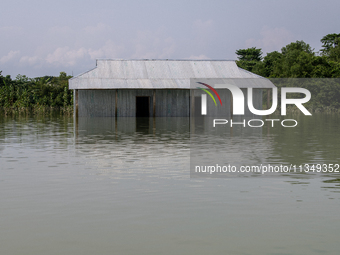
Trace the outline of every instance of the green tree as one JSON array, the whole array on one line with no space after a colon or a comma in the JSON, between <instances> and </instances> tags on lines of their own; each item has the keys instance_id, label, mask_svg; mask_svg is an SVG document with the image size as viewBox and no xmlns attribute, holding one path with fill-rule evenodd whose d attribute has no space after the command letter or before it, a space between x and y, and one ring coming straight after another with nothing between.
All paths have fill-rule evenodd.
<instances>
[{"instance_id":1,"label":"green tree","mask_svg":"<svg viewBox=\"0 0 340 255\"><path fill-rule=\"evenodd\" d=\"M249 71L253 71L254 66L258 64L262 59L262 53L261 49L257 49L256 47L251 47L253 48L244 49L240 49L236 51L239 60L236 62L239 67Z\"/></svg>"},{"instance_id":2,"label":"green tree","mask_svg":"<svg viewBox=\"0 0 340 255\"><path fill-rule=\"evenodd\" d=\"M314 67L313 64L315 54L309 44L307 44L303 41L297 41L289 44L282 48L281 51L282 57L278 58L273 67L272 68L272 72L270 77L289 78L289 77L294 78L303 78L312 77L312 72Z\"/></svg>"},{"instance_id":3,"label":"green tree","mask_svg":"<svg viewBox=\"0 0 340 255\"><path fill-rule=\"evenodd\" d=\"M0 71L0 107L11 108L29 108L37 106L41 106L52 107L56 109L62 107L65 109L72 104L73 96L72 92L68 88L68 80L72 77L63 72L62 71L58 77L49 76L39 77L33 79L23 75L17 75L16 79L12 80L9 76L3 77Z\"/></svg>"},{"instance_id":4,"label":"green tree","mask_svg":"<svg viewBox=\"0 0 340 255\"><path fill-rule=\"evenodd\" d=\"M2 71L0 71L0 87L4 86L4 82L3 81L4 77L2 75Z\"/></svg>"},{"instance_id":5,"label":"green tree","mask_svg":"<svg viewBox=\"0 0 340 255\"><path fill-rule=\"evenodd\" d=\"M322 44L323 43L321 51L323 55L328 55L331 50L339 46L340 44L340 34L338 34L332 33L334 34L329 34L325 36L321 39Z\"/></svg>"},{"instance_id":6,"label":"green tree","mask_svg":"<svg viewBox=\"0 0 340 255\"><path fill-rule=\"evenodd\" d=\"M324 48L320 50L322 56L326 56L329 60L330 61L340 62L340 34L334 34L329 34L325 36L321 39L322 44L323 42L322 48Z\"/></svg>"},{"instance_id":7,"label":"green tree","mask_svg":"<svg viewBox=\"0 0 340 255\"><path fill-rule=\"evenodd\" d=\"M253 72L261 76L266 77L275 77L274 74L274 69L281 60L283 56L282 55L282 54L277 51L272 51L274 52L269 53L264 57L262 62L258 62L255 66L254 65Z\"/></svg>"},{"instance_id":8,"label":"green tree","mask_svg":"<svg viewBox=\"0 0 340 255\"><path fill-rule=\"evenodd\" d=\"M281 51L283 55L287 55L291 54L295 52L305 52L309 54L313 54L314 56L314 49L311 48L310 45L301 40L302 41L299 41L293 42L287 45L281 49Z\"/></svg>"}]
</instances>

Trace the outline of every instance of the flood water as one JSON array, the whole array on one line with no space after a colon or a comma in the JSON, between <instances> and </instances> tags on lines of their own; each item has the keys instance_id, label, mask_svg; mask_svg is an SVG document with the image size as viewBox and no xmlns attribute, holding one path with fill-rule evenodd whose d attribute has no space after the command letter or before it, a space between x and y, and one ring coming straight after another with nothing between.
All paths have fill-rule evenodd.
<instances>
[{"instance_id":1,"label":"flood water","mask_svg":"<svg viewBox=\"0 0 340 255\"><path fill-rule=\"evenodd\" d=\"M229 178L190 178L190 124L187 118L167 118L145 119L123 118L83 118L74 123L73 118L60 116L42 117L1 117L0 124L0 254L12 255L89 254L245 254L253 255L274 254L340 254L339 238L340 230L340 173L298 174L277 175L266 178L251 175ZM311 116L294 116L300 122L296 128L264 127L256 134L248 135L238 129L228 133L224 141L230 141L226 154L241 164L276 163L294 164L313 163L340 164L340 115L315 115Z\"/></svg>"}]
</instances>

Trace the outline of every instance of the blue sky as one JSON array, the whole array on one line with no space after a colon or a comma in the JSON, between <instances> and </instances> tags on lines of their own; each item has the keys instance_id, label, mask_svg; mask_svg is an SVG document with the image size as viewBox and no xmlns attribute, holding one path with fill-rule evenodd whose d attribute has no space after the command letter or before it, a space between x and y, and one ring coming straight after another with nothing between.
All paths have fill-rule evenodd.
<instances>
[{"instance_id":1,"label":"blue sky","mask_svg":"<svg viewBox=\"0 0 340 255\"><path fill-rule=\"evenodd\" d=\"M235 51L242 48L259 47L265 53L280 49L292 41L303 40L317 50L321 47L320 39L325 35L331 33L339 33L340 15L339 16L340 1L334 0L319 1L307 0L259 0L217 1L185 0L179 1L141 0L137 1L127 0L123 1L105 0L90 1L62 0L56 1L44 0L2 1L0 12L0 68L4 75L10 74L13 78L18 74L34 77L48 75L57 75L62 71L75 75L95 67L95 60L99 58L139 59L144 58L167 59L236 59Z\"/></svg>"}]
</instances>

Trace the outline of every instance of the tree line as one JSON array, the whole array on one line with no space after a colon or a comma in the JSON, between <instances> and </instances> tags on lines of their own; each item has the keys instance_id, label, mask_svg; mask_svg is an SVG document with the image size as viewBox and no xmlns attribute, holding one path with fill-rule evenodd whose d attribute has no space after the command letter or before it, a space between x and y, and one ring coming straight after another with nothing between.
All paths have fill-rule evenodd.
<instances>
[{"instance_id":1,"label":"tree line","mask_svg":"<svg viewBox=\"0 0 340 255\"><path fill-rule=\"evenodd\" d=\"M238 58L236 62L239 67L264 77L268 78L340 78L340 34L328 34L321 39L322 49L317 53L311 46L303 41L299 41L293 42L283 47L280 52L276 51L268 53L263 57L262 49L254 47L246 49L240 49L236 51ZM72 91L68 89L68 80L73 76L68 76L65 72L61 72L58 77L48 76L33 78L29 78L24 75L19 75L13 80L9 75L3 76L0 70L0 108L4 109L19 110L56 109L72 113L73 95ZM326 83L319 80L315 80L308 82L297 82L296 80L287 83L287 79L282 82L276 81L274 84L280 88L282 86L295 86L307 88L312 93L312 98L308 104L309 108L323 110L340 110L340 89L339 80L333 79ZM263 98L266 103L266 92Z\"/></svg>"},{"instance_id":2,"label":"tree line","mask_svg":"<svg viewBox=\"0 0 340 255\"><path fill-rule=\"evenodd\" d=\"M311 110L328 111L340 111L340 79L273 79L276 78L340 78L340 34L328 34L321 39L322 49L317 53L311 46L303 41L292 42L281 49L281 52L275 51L268 53L263 57L262 49L254 47L246 49L240 49L236 51L238 58L237 64L239 67L259 75L263 77L270 78L279 89L283 86L300 87L306 88L311 92L312 96L311 100L306 104ZM264 101L266 101L267 93L263 94ZM295 94L294 97L304 96Z\"/></svg>"},{"instance_id":3,"label":"tree line","mask_svg":"<svg viewBox=\"0 0 340 255\"><path fill-rule=\"evenodd\" d=\"M0 107L7 112L11 110L27 111L28 110L42 111L51 110L61 110L64 112L68 112L72 111L73 99L73 91L68 89L68 80L73 77L68 75L64 72L60 72L60 75L56 77L52 76L48 76L33 78L29 78L24 75L19 75L13 80L9 75L3 76L0 70Z\"/></svg>"}]
</instances>

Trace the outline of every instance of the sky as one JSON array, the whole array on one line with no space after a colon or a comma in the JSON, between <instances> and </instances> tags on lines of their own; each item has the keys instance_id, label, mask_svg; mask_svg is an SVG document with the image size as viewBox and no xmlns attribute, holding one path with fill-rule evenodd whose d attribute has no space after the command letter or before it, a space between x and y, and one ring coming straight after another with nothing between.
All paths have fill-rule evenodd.
<instances>
[{"instance_id":1,"label":"sky","mask_svg":"<svg viewBox=\"0 0 340 255\"><path fill-rule=\"evenodd\" d=\"M237 60L235 50L253 47L261 48L264 54L277 50L292 42L303 40L317 51L321 48L320 38L330 33L340 33L340 1L336 0L220 0L173 0L169 1L153 0L98 0L94 1L84 0L29 0L0 0L0 69L3 75L11 75L13 79L19 74L33 78L47 75L58 76L61 71L74 76L96 67L96 59L218 59Z\"/></svg>"}]
</instances>

